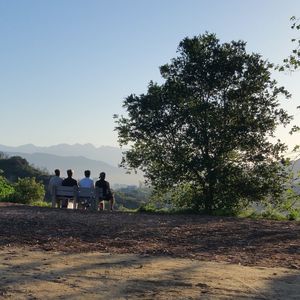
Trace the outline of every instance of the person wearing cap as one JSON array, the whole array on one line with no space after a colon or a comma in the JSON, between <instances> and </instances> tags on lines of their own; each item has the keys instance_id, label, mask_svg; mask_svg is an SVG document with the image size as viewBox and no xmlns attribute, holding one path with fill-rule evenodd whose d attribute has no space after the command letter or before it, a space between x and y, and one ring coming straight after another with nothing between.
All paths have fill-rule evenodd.
<instances>
[{"instance_id":1,"label":"person wearing cap","mask_svg":"<svg viewBox=\"0 0 300 300\"><path fill-rule=\"evenodd\" d=\"M102 190L102 197L99 198L100 202L101 201L105 200L110 202L110 211L114 210L113 209L114 200L114 196L110 188L110 186L109 182L105 180L106 175L105 172L101 172L98 181L96 181L95 186L97 188L101 188ZM103 210L103 203L100 203L100 210Z\"/></svg>"}]
</instances>

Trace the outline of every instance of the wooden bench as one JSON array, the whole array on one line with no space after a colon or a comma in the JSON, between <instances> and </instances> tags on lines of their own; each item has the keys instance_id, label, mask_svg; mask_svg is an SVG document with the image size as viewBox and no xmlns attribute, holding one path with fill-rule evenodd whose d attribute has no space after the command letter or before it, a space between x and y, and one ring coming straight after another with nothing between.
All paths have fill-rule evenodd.
<instances>
[{"instance_id":1,"label":"wooden bench","mask_svg":"<svg viewBox=\"0 0 300 300\"><path fill-rule=\"evenodd\" d=\"M54 186L52 194L52 207L55 207L58 200L68 199L73 201L73 209L77 209L80 199L87 199L91 204L91 208L95 210L97 210L99 203L99 198L103 198L103 192L102 188L84 188L75 186L71 187L67 186Z\"/></svg>"}]
</instances>

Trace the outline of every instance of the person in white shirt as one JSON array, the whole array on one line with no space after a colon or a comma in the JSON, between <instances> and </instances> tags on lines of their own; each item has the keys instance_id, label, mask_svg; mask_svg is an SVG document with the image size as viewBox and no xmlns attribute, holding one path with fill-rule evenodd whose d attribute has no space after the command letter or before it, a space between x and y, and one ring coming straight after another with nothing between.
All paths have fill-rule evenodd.
<instances>
[{"instance_id":1,"label":"person in white shirt","mask_svg":"<svg viewBox=\"0 0 300 300\"><path fill-rule=\"evenodd\" d=\"M55 186L61 186L62 184L63 179L60 176L60 171L59 169L55 169L55 176L51 177L49 182L48 189L50 193L51 196L55 195L54 194L54 190ZM60 206L60 201L57 202L59 203L54 203L53 198L52 200L52 207L54 208L56 205L57 204L59 208Z\"/></svg>"},{"instance_id":2,"label":"person in white shirt","mask_svg":"<svg viewBox=\"0 0 300 300\"><path fill-rule=\"evenodd\" d=\"M91 174L90 170L86 170L84 171L85 177L86 178L84 178L79 181L79 187L90 188L94 187L94 183L92 179L90 179L90 174Z\"/></svg>"},{"instance_id":3,"label":"person in white shirt","mask_svg":"<svg viewBox=\"0 0 300 300\"><path fill-rule=\"evenodd\" d=\"M81 179L79 182L79 187L82 188L94 188L94 183L92 179L90 179L90 174L91 174L90 170L85 170L84 172L85 178ZM85 209L86 209L91 206L90 199L80 198L82 197L80 197L78 205L78 208Z\"/></svg>"}]
</instances>

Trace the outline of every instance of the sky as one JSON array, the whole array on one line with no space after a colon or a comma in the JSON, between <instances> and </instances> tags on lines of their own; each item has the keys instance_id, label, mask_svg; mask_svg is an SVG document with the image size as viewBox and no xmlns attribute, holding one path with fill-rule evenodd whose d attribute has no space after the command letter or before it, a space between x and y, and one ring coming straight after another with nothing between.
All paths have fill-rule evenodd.
<instances>
[{"instance_id":1,"label":"sky","mask_svg":"<svg viewBox=\"0 0 300 300\"><path fill-rule=\"evenodd\" d=\"M176 52L179 42L186 37L192 37L206 32L215 33L222 43L240 39L247 42L247 51L259 53L266 59L277 64L290 54L293 44L289 41L296 35L290 28L290 17L295 15L300 17L300 0L206 0L61 0L0 0L0 144L14 146L31 143L42 147L61 143L76 144L91 143L96 146L106 145L118 146L117 136L113 115L126 113L121 104L128 95L145 93L150 80L163 83L158 68L177 56ZM300 116L296 106L300 105L300 72L273 75L283 85L293 94L292 100L282 102L282 106L291 114L295 115L295 123ZM279 129L276 135L291 147L300 140L299 134L291 137L287 133L289 129Z\"/></svg>"}]
</instances>

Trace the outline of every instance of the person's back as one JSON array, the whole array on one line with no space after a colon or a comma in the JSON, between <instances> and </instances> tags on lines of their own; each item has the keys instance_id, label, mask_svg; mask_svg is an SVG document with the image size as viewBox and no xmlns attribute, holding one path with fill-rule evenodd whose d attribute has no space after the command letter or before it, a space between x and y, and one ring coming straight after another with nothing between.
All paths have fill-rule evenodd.
<instances>
[{"instance_id":1,"label":"person's back","mask_svg":"<svg viewBox=\"0 0 300 300\"><path fill-rule=\"evenodd\" d=\"M71 169L67 170L67 175L69 176L62 181L62 186L70 186L68 187L78 186L77 180L76 180L72 178L73 174L73 172ZM62 202L62 208L67 208L68 206L68 199L64 199Z\"/></svg>"},{"instance_id":2,"label":"person's back","mask_svg":"<svg viewBox=\"0 0 300 300\"><path fill-rule=\"evenodd\" d=\"M110 194L110 187L109 182L106 181L102 179L101 179L97 181L96 180L95 186L102 189L103 197L106 197L109 192Z\"/></svg>"},{"instance_id":3,"label":"person's back","mask_svg":"<svg viewBox=\"0 0 300 300\"><path fill-rule=\"evenodd\" d=\"M60 201L56 199L55 194L55 190L54 190L56 186L61 186L62 184L63 179L60 176L60 171L61 170L57 169L53 172L55 172L55 176L52 176L50 179L48 187L48 190L51 196L52 200L52 207L55 208L56 206L60 207Z\"/></svg>"},{"instance_id":4,"label":"person's back","mask_svg":"<svg viewBox=\"0 0 300 300\"><path fill-rule=\"evenodd\" d=\"M101 172L99 177L100 179L95 183L95 187L103 189L102 190L102 192L103 196L98 199L101 200L105 200L110 201L110 209L112 212L113 208L114 200L114 196L110 188L110 186L109 182L105 180L105 178L106 174L103 172ZM100 207L101 209L101 206ZM103 210L103 207L102 208Z\"/></svg>"},{"instance_id":5,"label":"person's back","mask_svg":"<svg viewBox=\"0 0 300 300\"><path fill-rule=\"evenodd\" d=\"M71 170L67 170L67 175L69 176L62 181L62 186L78 186L77 180L76 180L72 178L73 174L73 171Z\"/></svg>"},{"instance_id":6,"label":"person's back","mask_svg":"<svg viewBox=\"0 0 300 300\"><path fill-rule=\"evenodd\" d=\"M79 181L79 187L82 188L94 188L94 183L92 179L90 179L90 170L85 170L84 175L85 173L85 177ZM78 208L85 209L86 209L92 205L91 201L91 197L80 197L81 193L79 193L79 197Z\"/></svg>"},{"instance_id":7,"label":"person's back","mask_svg":"<svg viewBox=\"0 0 300 300\"><path fill-rule=\"evenodd\" d=\"M62 184L63 179L60 176L60 171L61 170L57 169L53 172L55 172L55 175L51 177L49 182L48 189L51 195L53 195L54 191L54 187L57 186L61 186Z\"/></svg>"},{"instance_id":8,"label":"person's back","mask_svg":"<svg viewBox=\"0 0 300 300\"><path fill-rule=\"evenodd\" d=\"M91 171L87 170L83 173L85 174L85 178L84 178L79 181L79 187L88 188L92 188L94 187L94 183L92 179L90 179L90 172Z\"/></svg>"}]
</instances>

